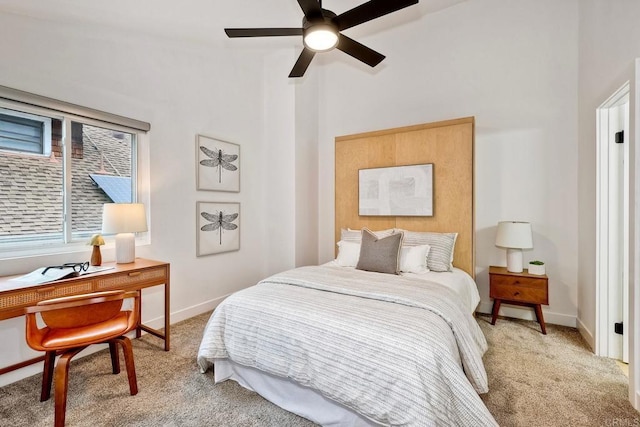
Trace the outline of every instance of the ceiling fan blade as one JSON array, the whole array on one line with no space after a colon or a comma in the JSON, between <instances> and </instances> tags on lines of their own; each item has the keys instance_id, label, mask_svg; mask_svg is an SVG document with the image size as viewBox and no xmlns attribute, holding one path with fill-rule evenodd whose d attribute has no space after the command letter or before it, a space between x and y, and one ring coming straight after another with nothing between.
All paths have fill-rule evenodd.
<instances>
[{"instance_id":1,"label":"ceiling fan blade","mask_svg":"<svg viewBox=\"0 0 640 427\"><path fill-rule=\"evenodd\" d=\"M420 0L372 0L347 11L334 18L333 21L341 31L399 10L418 3Z\"/></svg>"},{"instance_id":2,"label":"ceiling fan blade","mask_svg":"<svg viewBox=\"0 0 640 427\"><path fill-rule=\"evenodd\" d=\"M225 28L225 32L229 38L244 37L257 37L280 36L294 36L303 34L303 28Z\"/></svg>"},{"instance_id":3,"label":"ceiling fan blade","mask_svg":"<svg viewBox=\"0 0 640 427\"><path fill-rule=\"evenodd\" d=\"M385 56L350 38L341 34L340 33L337 48L338 49L359 60L373 67L380 63L385 57Z\"/></svg>"},{"instance_id":4,"label":"ceiling fan blade","mask_svg":"<svg viewBox=\"0 0 640 427\"><path fill-rule=\"evenodd\" d=\"M304 14L307 19L314 17L322 17L322 12L320 4L318 0L297 0Z\"/></svg>"},{"instance_id":5,"label":"ceiling fan blade","mask_svg":"<svg viewBox=\"0 0 640 427\"><path fill-rule=\"evenodd\" d=\"M301 53L298 59L290 73L288 77L302 77L307 69L313 58L315 54L315 52L305 47Z\"/></svg>"}]
</instances>

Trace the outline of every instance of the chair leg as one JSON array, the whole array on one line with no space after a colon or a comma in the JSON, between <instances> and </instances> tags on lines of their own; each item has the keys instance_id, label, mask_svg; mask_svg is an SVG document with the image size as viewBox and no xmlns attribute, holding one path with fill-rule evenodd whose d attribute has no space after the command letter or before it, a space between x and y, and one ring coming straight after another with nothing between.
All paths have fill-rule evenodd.
<instances>
[{"instance_id":1,"label":"chair leg","mask_svg":"<svg viewBox=\"0 0 640 427\"><path fill-rule=\"evenodd\" d=\"M80 347L64 352L55 367L55 410L54 427L64 427L68 386L68 375L70 362L72 358L86 347Z\"/></svg>"},{"instance_id":2,"label":"chair leg","mask_svg":"<svg viewBox=\"0 0 640 427\"><path fill-rule=\"evenodd\" d=\"M118 352L117 342L113 340L109 342L109 346L112 366L112 370L113 374L119 374L120 372L120 364Z\"/></svg>"},{"instance_id":3,"label":"chair leg","mask_svg":"<svg viewBox=\"0 0 640 427\"><path fill-rule=\"evenodd\" d=\"M135 369L134 360L131 342L129 338L125 336L121 336L115 340L122 344L129 385L131 395L136 395L138 392L137 381Z\"/></svg>"},{"instance_id":4,"label":"chair leg","mask_svg":"<svg viewBox=\"0 0 640 427\"><path fill-rule=\"evenodd\" d=\"M43 402L50 398L51 387L53 379L53 375L54 367L55 363L56 351L49 351L45 353L45 354L42 384L40 401Z\"/></svg>"}]
</instances>

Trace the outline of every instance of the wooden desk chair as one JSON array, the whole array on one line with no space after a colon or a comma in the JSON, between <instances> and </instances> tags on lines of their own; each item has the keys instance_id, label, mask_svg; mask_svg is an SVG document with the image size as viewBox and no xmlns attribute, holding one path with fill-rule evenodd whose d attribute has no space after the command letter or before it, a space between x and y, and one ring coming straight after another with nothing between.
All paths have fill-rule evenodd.
<instances>
[{"instance_id":1,"label":"wooden desk chair","mask_svg":"<svg viewBox=\"0 0 640 427\"><path fill-rule=\"evenodd\" d=\"M131 396L137 394L138 390L131 341L123 335L137 327L140 299L139 291L128 292L117 290L52 299L39 302L36 306L26 308L26 341L33 350L46 351L41 394L41 401L49 400L56 354L62 354L55 368L55 427L64 427L68 384L69 363L72 358L89 345L100 343L109 343L113 373L117 375L120 371L117 343L122 346L125 360ZM134 311L122 311L122 303L125 298L134 298ZM46 327L39 328L37 324L36 313L39 313Z\"/></svg>"}]
</instances>

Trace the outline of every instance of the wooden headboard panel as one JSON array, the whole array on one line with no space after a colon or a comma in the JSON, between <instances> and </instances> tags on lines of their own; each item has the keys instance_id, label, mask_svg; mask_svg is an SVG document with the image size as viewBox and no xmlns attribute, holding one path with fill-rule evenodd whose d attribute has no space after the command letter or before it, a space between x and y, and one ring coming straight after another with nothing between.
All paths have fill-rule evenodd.
<instances>
[{"instance_id":1,"label":"wooden headboard panel","mask_svg":"<svg viewBox=\"0 0 640 427\"><path fill-rule=\"evenodd\" d=\"M365 227L375 230L399 228L415 231L458 232L453 265L475 277L474 170L474 117L459 119L338 137L335 141L335 242L339 241L341 228L359 229ZM434 187L434 215L430 217L358 216L358 169L433 163Z\"/></svg>"}]
</instances>

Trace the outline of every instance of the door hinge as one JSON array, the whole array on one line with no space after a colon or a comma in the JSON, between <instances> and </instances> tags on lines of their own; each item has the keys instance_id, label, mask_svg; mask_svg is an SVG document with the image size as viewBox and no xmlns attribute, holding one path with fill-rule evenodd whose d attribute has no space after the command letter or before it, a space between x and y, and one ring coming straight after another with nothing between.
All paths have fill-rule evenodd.
<instances>
[{"instance_id":1,"label":"door hinge","mask_svg":"<svg viewBox=\"0 0 640 427\"><path fill-rule=\"evenodd\" d=\"M623 143L624 141L624 130L620 131L615 133L615 142L618 143Z\"/></svg>"},{"instance_id":2,"label":"door hinge","mask_svg":"<svg viewBox=\"0 0 640 427\"><path fill-rule=\"evenodd\" d=\"M614 332L617 334L623 335L623 322L619 322L614 324Z\"/></svg>"}]
</instances>

